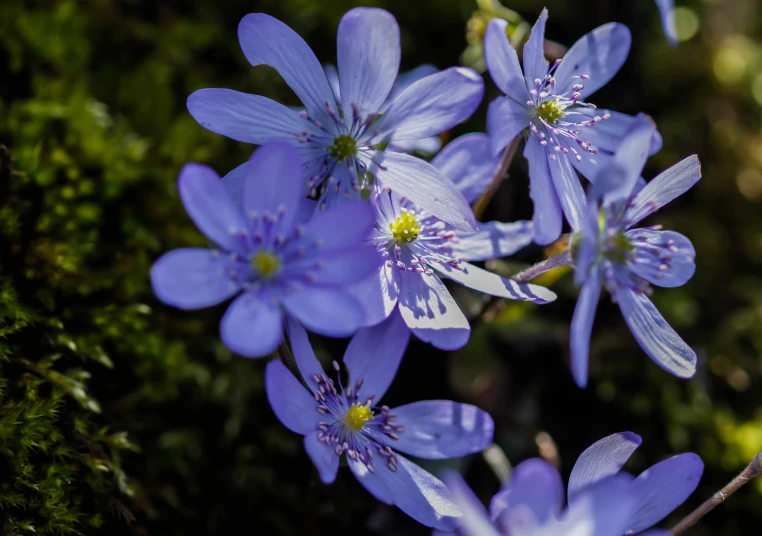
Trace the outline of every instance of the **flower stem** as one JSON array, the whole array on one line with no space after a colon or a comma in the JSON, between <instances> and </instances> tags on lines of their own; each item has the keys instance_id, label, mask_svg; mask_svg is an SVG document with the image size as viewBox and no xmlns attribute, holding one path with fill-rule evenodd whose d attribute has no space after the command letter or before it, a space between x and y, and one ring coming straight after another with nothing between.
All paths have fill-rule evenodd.
<instances>
[{"instance_id":1,"label":"flower stem","mask_svg":"<svg viewBox=\"0 0 762 536\"><path fill-rule=\"evenodd\" d=\"M570 264L571 262L570 250L568 249L559 254L551 257L530 267L515 275L511 279L520 282L527 282L533 279L543 273L550 270L561 266Z\"/></svg>"},{"instance_id":2,"label":"flower stem","mask_svg":"<svg viewBox=\"0 0 762 536\"><path fill-rule=\"evenodd\" d=\"M762 452L759 452L747 467L724 487L687 516L671 529L671 534L675 535L679 535L699 521L705 515L747 483L754 478L762 475Z\"/></svg>"},{"instance_id":3,"label":"flower stem","mask_svg":"<svg viewBox=\"0 0 762 536\"><path fill-rule=\"evenodd\" d=\"M477 220L480 219L503 180L507 177L507 171L517 151L518 145L520 140L520 136L516 136L510 144L505 149L502 156L500 164L488 187L476 203L473 210Z\"/></svg>"}]
</instances>

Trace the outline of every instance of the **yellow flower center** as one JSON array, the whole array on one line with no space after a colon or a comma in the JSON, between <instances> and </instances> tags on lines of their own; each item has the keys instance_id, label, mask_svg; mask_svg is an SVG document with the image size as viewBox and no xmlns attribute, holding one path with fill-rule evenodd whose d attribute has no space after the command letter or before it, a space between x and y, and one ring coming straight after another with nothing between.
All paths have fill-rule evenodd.
<instances>
[{"instance_id":1,"label":"yellow flower center","mask_svg":"<svg viewBox=\"0 0 762 536\"><path fill-rule=\"evenodd\" d=\"M266 251L261 249L250 259L252 267L256 273L265 279L269 279L280 270L281 264L279 257L269 250Z\"/></svg>"},{"instance_id":2,"label":"yellow flower center","mask_svg":"<svg viewBox=\"0 0 762 536\"><path fill-rule=\"evenodd\" d=\"M393 222L389 226L395 241L407 243L412 242L416 240L421 230L420 223L416 220L414 212L403 210L402 214Z\"/></svg>"},{"instance_id":3,"label":"yellow flower center","mask_svg":"<svg viewBox=\"0 0 762 536\"><path fill-rule=\"evenodd\" d=\"M341 161L345 160L350 157L355 156L357 153L356 141L351 136L345 135L339 135L333 139L333 144L329 149L330 155L335 158Z\"/></svg>"},{"instance_id":4,"label":"yellow flower center","mask_svg":"<svg viewBox=\"0 0 762 536\"><path fill-rule=\"evenodd\" d=\"M358 403L354 403L347 411L344 418L344 422L347 427L356 432L363 428L364 425L373 418L373 413L367 405L361 405Z\"/></svg>"},{"instance_id":5,"label":"yellow flower center","mask_svg":"<svg viewBox=\"0 0 762 536\"><path fill-rule=\"evenodd\" d=\"M558 99L553 99L555 100L542 102L537 108L537 112L540 118L547 122L547 123L554 124L566 115L563 107L560 103Z\"/></svg>"}]
</instances>

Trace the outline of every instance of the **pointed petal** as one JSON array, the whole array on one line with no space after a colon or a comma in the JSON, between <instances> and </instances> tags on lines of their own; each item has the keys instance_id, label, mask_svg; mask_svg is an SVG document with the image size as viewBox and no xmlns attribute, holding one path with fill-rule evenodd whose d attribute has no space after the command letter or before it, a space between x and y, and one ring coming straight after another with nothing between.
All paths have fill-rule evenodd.
<instances>
[{"instance_id":1,"label":"pointed petal","mask_svg":"<svg viewBox=\"0 0 762 536\"><path fill-rule=\"evenodd\" d=\"M674 47L678 45L678 41L674 9L674 0L655 0L660 11L663 30L670 45Z\"/></svg>"},{"instance_id":2,"label":"pointed petal","mask_svg":"<svg viewBox=\"0 0 762 536\"><path fill-rule=\"evenodd\" d=\"M545 28L548 15L547 8L543 10L531 31L530 37L524 46L523 55L523 63L527 89L530 91L535 88L535 79L543 80L548 72L549 65L544 55Z\"/></svg>"},{"instance_id":3,"label":"pointed petal","mask_svg":"<svg viewBox=\"0 0 762 536\"><path fill-rule=\"evenodd\" d=\"M299 113L283 105L262 96L243 93L227 89L210 88L198 90L187 98L187 110L200 125L211 131L241 142L257 144L278 140L297 144L297 134L307 129L312 130L311 125L301 117Z\"/></svg>"},{"instance_id":4,"label":"pointed petal","mask_svg":"<svg viewBox=\"0 0 762 536\"><path fill-rule=\"evenodd\" d=\"M507 21L500 19L493 19L489 24L485 33L484 42L484 55L487 67L493 80L499 89L508 96L508 98L517 103L523 104L530 100L523 74L520 67L516 51L510 43L506 31Z\"/></svg>"},{"instance_id":5,"label":"pointed petal","mask_svg":"<svg viewBox=\"0 0 762 536\"><path fill-rule=\"evenodd\" d=\"M704 465L700 457L693 453L684 453L665 460L652 466L637 477L633 483L633 487L638 491L641 498L637 509L632 515L626 528L634 533L642 531L658 523L679 506L693 493L698 485L703 473Z\"/></svg>"},{"instance_id":6,"label":"pointed petal","mask_svg":"<svg viewBox=\"0 0 762 536\"><path fill-rule=\"evenodd\" d=\"M558 82L555 91L560 94L570 90L571 86L581 81L570 77L574 76L588 75L591 79L582 81L584 88L579 91L583 99L588 97L611 80L621 67L627 58L631 43L631 34L627 27L618 23L608 23L597 28L580 38L568 51L553 76Z\"/></svg>"},{"instance_id":7,"label":"pointed petal","mask_svg":"<svg viewBox=\"0 0 762 536\"><path fill-rule=\"evenodd\" d=\"M569 479L568 490L568 500L571 505L586 488L619 473L624 465L642 442L641 436L630 432L623 432L610 435L596 442L586 449L578 458L573 468Z\"/></svg>"},{"instance_id":8,"label":"pointed petal","mask_svg":"<svg viewBox=\"0 0 762 536\"><path fill-rule=\"evenodd\" d=\"M344 289L314 286L305 288L284 297L283 302L286 309L306 328L314 332L331 337L346 337L351 335L359 329L363 323L362 308L355 298Z\"/></svg>"},{"instance_id":9,"label":"pointed petal","mask_svg":"<svg viewBox=\"0 0 762 536\"><path fill-rule=\"evenodd\" d=\"M356 8L350 10L343 16L339 25L337 38L338 68L340 80L342 108L345 120L351 123L353 116L353 107L357 108L361 118L377 113L387 98L397 76L400 62L400 35L398 23L388 11L376 8Z\"/></svg>"},{"instance_id":10,"label":"pointed petal","mask_svg":"<svg viewBox=\"0 0 762 536\"><path fill-rule=\"evenodd\" d=\"M281 341L283 332L283 315L277 304L272 303L269 299L246 292L233 301L227 310L221 321L221 337L225 345L231 350L246 357L260 357L265 356L273 352Z\"/></svg>"},{"instance_id":11,"label":"pointed petal","mask_svg":"<svg viewBox=\"0 0 762 536\"><path fill-rule=\"evenodd\" d=\"M246 170L243 194L243 206L245 214L257 213L261 214L266 212L278 218L274 225L273 234L279 233L287 236L298 221L300 204L304 182L302 176L301 158L297 149L282 142L271 142L263 145L255 151Z\"/></svg>"},{"instance_id":12,"label":"pointed petal","mask_svg":"<svg viewBox=\"0 0 762 536\"><path fill-rule=\"evenodd\" d=\"M626 236L635 248L634 258L627 264L637 275L658 286L670 288L682 286L692 277L695 271L695 250L690 240L682 234L671 231L655 231L648 229L635 229L627 232Z\"/></svg>"},{"instance_id":13,"label":"pointed petal","mask_svg":"<svg viewBox=\"0 0 762 536\"><path fill-rule=\"evenodd\" d=\"M378 151L374 159L375 163L371 165L371 171L384 186L391 189L401 196L405 197L420 208L461 230L474 230L477 225L471 208L452 182L430 163L410 155L388 151Z\"/></svg>"},{"instance_id":14,"label":"pointed petal","mask_svg":"<svg viewBox=\"0 0 762 536\"><path fill-rule=\"evenodd\" d=\"M530 109L523 104L504 97L499 97L490 103L488 108L487 123L487 130L491 138L491 144L490 148L493 155L499 155L501 151L513 141L515 137L521 134L521 132L528 128L532 120L532 113Z\"/></svg>"},{"instance_id":15,"label":"pointed petal","mask_svg":"<svg viewBox=\"0 0 762 536\"><path fill-rule=\"evenodd\" d=\"M630 226L640 221L674 199L686 192L701 178L701 166L697 156L693 155L676 164L660 174L648 183L635 197L628 207L625 217Z\"/></svg>"},{"instance_id":16,"label":"pointed petal","mask_svg":"<svg viewBox=\"0 0 762 536\"><path fill-rule=\"evenodd\" d=\"M417 337L425 342L429 342L439 349L452 350L462 347L467 341L470 334L470 327L467 320L445 286L437 275L427 275L406 271L400 271L400 279L401 291L399 299L399 310L404 321Z\"/></svg>"},{"instance_id":17,"label":"pointed petal","mask_svg":"<svg viewBox=\"0 0 762 536\"><path fill-rule=\"evenodd\" d=\"M482 451L492 443L494 432L494 423L489 414L474 406L441 400L412 403L394 408L392 412L397 418L398 425L404 426L404 431L399 433L399 438L393 445L396 450L417 457L427 459L442 459L455 458Z\"/></svg>"},{"instance_id":18,"label":"pointed petal","mask_svg":"<svg viewBox=\"0 0 762 536\"><path fill-rule=\"evenodd\" d=\"M445 483L451 491L455 502L463 512L462 516L458 521L458 534L465 536L501 536L492 524L483 506L459 474L453 471L448 471L444 479Z\"/></svg>"},{"instance_id":19,"label":"pointed petal","mask_svg":"<svg viewBox=\"0 0 762 536\"><path fill-rule=\"evenodd\" d=\"M265 385L268 400L276 416L287 429L299 434L306 435L316 430L323 417L316 409L317 405L312 395L293 375L280 360L272 360L267 365L265 372Z\"/></svg>"},{"instance_id":20,"label":"pointed petal","mask_svg":"<svg viewBox=\"0 0 762 536\"><path fill-rule=\"evenodd\" d=\"M261 13L247 14L239 24L238 33L240 44L247 59L254 66L264 64L275 68L281 76L317 120L326 125L332 122L326 111L326 103L336 109L334 96L323 69L310 47L300 36L284 23L268 15Z\"/></svg>"},{"instance_id":21,"label":"pointed petal","mask_svg":"<svg viewBox=\"0 0 762 536\"><path fill-rule=\"evenodd\" d=\"M536 285L521 283L508 279L473 265L466 263L461 264L463 269L459 270L447 265L436 263L431 265L436 270L447 277L465 286L484 293L499 297L522 301L529 301L534 303L543 304L554 301L557 296L551 291L544 287Z\"/></svg>"},{"instance_id":22,"label":"pointed petal","mask_svg":"<svg viewBox=\"0 0 762 536\"><path fill-rule=\"evenodd\" d=\"M570 224L573 231L578 231L582 228L584 215L586 204L586 198L578 177L568 157L561 152L555 152L555 158L548 158L549 168L554 187L566 217Z\"/></svg>"},{"instance_id":23,"label":"pointed petal","mask_svg":"<svg viewBox=\"0 0 762 536\"><path fill-rule=\"evenodd\" d=\"M229 262L227 257L204 248L184 248L168 252L158 259L151 268L151 281L154 293L164 303L182 309L195 309L215 305L229 299L240 291L240 287L230 278L219 274Z\"/></svg>"},{"instance_id":24,"label":"pointed petal","mask_svg":"<svg viewBox=\"0 0 762 536\"><path fill-rule=\"evenodd\" d=\"M325 484L332 484L335 480L338 472L340 457L335 453L334 448L317 438L320 433L316 430L311 432L304 437L304 446L307 453L320 474L321 481Z\"/></svg>"},{"instance_id":25,"label":"pointed petal","mask_svg":"<svg viewBox=\"0 0 762 536\"><path fill-rule=\"evenodd\" d=\"M478 261L495 259L509 256L531 243L532 239L532 221L521 220L513 223L489 222L480 224L479 231L469 233L461 232L457 233L458 242L454 244L452 256L469 261Z\"/></svg>"},{"instance_id":26,"label":"pointed petal","mask_svg":"<svg viewBox=\"0 0 762 536\"><path fill-rule=\"evenodd\" d=\"M410 332L399 314L392 314L383 322L378 325L361 329L351 340L345 352L343 360L349 372L349 386L355 386L361 379L364 385L358 392L362 401L375 394L374 403L378 404L386 392L394 377L408 344Z\"/></svg>"},{"instance_id":27,"label":"pointed petal","mask_svg":"<svg viewBox=\"0 0 762 536\"><path fill-rule=\"evenodd\" d=\"M604 202L610 202L629 197L634 189L636 183L642 172L649 155L651 142L656 131L655 125L651 119L645 116L637 116L632 125L632 129L624 138L614 154L614 164L624 172L622 177L617 177L618 174L601 171L595 181L596 187L606 192L604 196ZM612 184L607 183L613 178Z\"/></svg>"},{"instance_id":28,"label":"pointed petal","mask_svg":"<svg viewBox=\"0 0 762 536\"><path fill-rule=\"evenodd\" d=\"M582 388L586 387L588 379L588 366L590 341L595 314L601 290L601 273L599 269L594 268L581 290L572 320L570 338L572 371L576 384Z\"/></svg>"},{"instance_id":29,"label":"pointed petal","mask_svg":"<svg viewBox=\"0 0 762 536\"><path fill-rule=\"evenodd\" d=\"M642 348L658 365L674 375L683 378L690 378L696 373L696 354L667 323L650 300L643 294L627 288L616 289L616 298L628 326Z\"/></svg>"},{"instance_id":30,"label":"pointed petal","mask_svg":"<svg viewBox=\"0 0 762 536\"><path fill-rule=\"evenodd\" d=\"M513 509L520 505L528 507L532 512L536 521L544 523L558 515L561 511L564 501L564 487L557 469L545 460L538 458L534 458L525 461L516 466L512 474L507 489L511 491L508 497L509 509Z\"/></svg>"},{"instance_id":31,"label":"pointed petal","mask_svg":"<svg viewBox=\"0 0 762 536\"><path fill-rule=\"evenodd\" d=\"M314 375L320 376L324 374L324 369L315 356L314 351L309 340L307 332L297 320L289 315L285 316L285 325L291 350L298 369L308 386L312 388L315 386Z\"/></svg>"},{"instance_id":32,"label":"pointed petal","mask_svg":"<svg viewBox=\"0 0 762 536\"><path fill-rule=\"evenodd\" d=\"M434 136L462 122L472 115L480 103L483 95L483 82L481 77L471 69L460 67L453 67L422 78L412 84L400 94L373 126L376 132L373 139L409 140Z\"/></svg>"},{"instance_id":33,"label":"pointed petal","mask_svg":"<svg viewBox=\"0 0 762 536\"><path fill-rule=\"evenodd\" d=\"M240 208L233 202L218 175L212 170L206 166L195 164L186 164L181 171L178 180L178 190L185 209L200 231L210 240L226 250L246 254L247 250L238 233L245 229L245 223Z\"/></svg>"},{"instance_id":34,"label":"pointed petal","mask_svg":"<svg viewBox=\"0 0 762 536\"><path fill-rule=\"evenodd\" d=\"M559 199L552 181L546 150L539 142L536 136L530 136L527 141L524 154L529 163L530 189L530 196L534 203L533 230L533 240L540 245L546 245L552 243L560 236L563 222L562 218L563 212Z\"/></svg>"},{"instance_id":35,"label":"pointed petal","mask_svg":"<svg viewBox=\"0 0 762 536\"><path fill-rule=\"evenodd\" d=\"M478 199L488 186L500 163L500 157L493 156L490 150L490 138L487 134L474 133L461 136L447 145L430 163L438 169L455 184L468 203L472 203Z\"/></svg>"},{"instance_id":36,"label":"pointed petal","mask_svg":"<svg viewBox=\"0 0 762 536\"><path fill-rule=\"evenodd\" d=\"M356 283L348 285L347 289L361 304L364 310L365 326L372 326L381 322L395 311L399 294L399 276L397 267L388 266L383 261L377 271L372 272L370 276Z\"/></svg>"}]
</instances>

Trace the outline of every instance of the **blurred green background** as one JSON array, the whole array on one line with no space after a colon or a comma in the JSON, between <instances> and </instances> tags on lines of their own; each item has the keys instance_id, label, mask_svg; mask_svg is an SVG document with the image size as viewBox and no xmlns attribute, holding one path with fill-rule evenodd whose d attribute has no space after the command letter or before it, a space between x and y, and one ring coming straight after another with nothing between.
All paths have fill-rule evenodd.
<instances>
[{"instance_id":1,"label":"blurred green background","mask_svg":"<svg viewBox=\"0 0 762 536\"><path fill-rule=\"evenodd\" d=\"M335 31L341 15L353 6L372 5L389 9L401 23L403 71L428 62L442 68L462 63L467 23L478 7L473 0L322 0L47 0L0 1L0 191L0 534L218 535L229 534L430 534L394 508L376 503L344 469L333 486L323 486L303 451L300 439L276 422L263 393L264 360L247 360L230 354L218 340L218 322L225 307L186 313L163 306L152 296L147 275L152 262L168 248L205 243L181 207L174 184L184 162L205 162L224 174L247 158L253 148L215 135L198 126L184 109L187 95L202 87L225 87L298 103L273 69L249 66L237 44L237 23L245 13L262 11L286 21L309 42L322 62L335 62ZM542 454L568 474L578 454L593 441L616 431L633 430L645 439L628 468L636 473L666 456L689 450L699 453L708 466L698 491L664 526L670 525L728 481L762 448L762 6L758 0L678 0L677 22L682 41L678 49L668 49L653 0L513 0L505 4L532 23L545 4L550 10L547 37L567 46L601 23L620 20L633 30L633 49L621 73L590 101L624 112L652 114L664 136L664 147L648 164L646 178L691 154L700 154L705 177L694 189L648 221L688 234L697 248L697 275L682 289L657 289L653 298L675 328L699 353L699 371L692 381L674 379L651 362L636 345L615 305L602 298L593 339L590 387L577 390L568 371L568 328L577 293L568 273L551 273L544 278L561 296L552 306L499 303L476 326L469 346L450 355L414 341L385 402L390 405L432 398L452 398L477 404L495 416L497 449L449 464L461 468L479 496L486 500L497 490L509 464ZM745 488L688 533L697 535L755 534L762 521L762 480ZM519 156L488 212L488 217L508 221L531 216L525 161ZM543 258L542 249L531 246L509 261L490 264L507 274ZM484 129L486 104L498 94L487 75L485 103L470 121L444 137ZM314 339L321 357L340 356L346 341ZM470 313L480 310L486 298L458 289L456 296ZM478 36L479 19L473 19L471 37ZM472 48L465 60L479 59Z\"/></svg>"}]
</instances>

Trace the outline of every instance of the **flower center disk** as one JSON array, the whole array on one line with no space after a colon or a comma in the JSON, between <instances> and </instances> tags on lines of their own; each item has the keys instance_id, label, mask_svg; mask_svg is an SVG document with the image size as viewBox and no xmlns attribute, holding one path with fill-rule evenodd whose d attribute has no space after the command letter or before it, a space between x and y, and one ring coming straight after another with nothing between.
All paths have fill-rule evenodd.
<instances>
[{"instance_id":1,"label":"flower center disk","mask_svg":"<svg viewBox=\"0 0 762 536\"><path fill-rule=\"evenodd\" d=\"M408 243L415 241L417 239L421 229L420 225L413 212L403 210L402 214L393 222L389 226L394 239L399 242Z\"/></svg>"},{"instance_id":2,"label":"flower center disk","mask_svg":"<svg viewBox=\"0 0 762 536\"><path fill-rule=\"evenodd\" d=\"M566 115L564 111L564 106L560 103L558 99L553 99L555 100L542 102L537 108L537 112L540 118L547 123L554 124Z\"/></svg>"},{"instance_id":3,"label":"flower center disk","mask_svg":"<svg viewBox=\"0 0 762 536\"><path fill-rule=\"evenodd\" d=\"M280 270L281 264L279 257L271 251L267 251L260 249L257 254L251 257L251 265L255 272L264 279L268 279L272 277Z\"/></svg>"},{"instance_id":4,"label":"flower center disk","mask_svg":"<svg viewBox=\"0 0 762 536\"><path fill-rule=\"evenodd\" d=\"M358 403L354 403L347 411L344 418L344 422L347 427L356 432L362 429L365 424L373 418L373 413L367 405L362 405Z\"/></svg>"},{"instance_id":5,"label":"flower center disk","mask_svg":"<svg viewBox=\"0 0 762 536\"><path fill-rule=\"evenodd\" d=\"M338 135L333 140L333 144L329 149L330 155L335 158L341 161L354 156L357 154L357 148L356 141L351 136L345 135Z\"/></svg>"}]
</instances>

